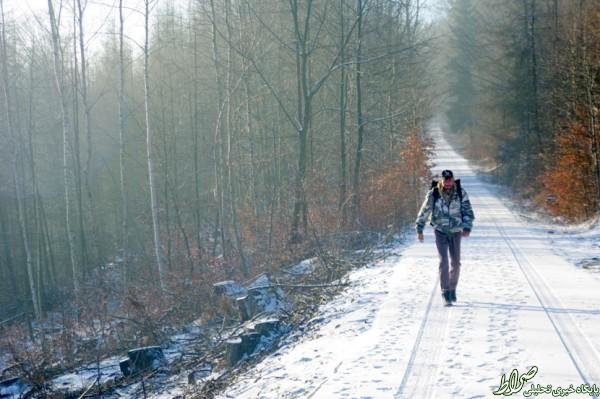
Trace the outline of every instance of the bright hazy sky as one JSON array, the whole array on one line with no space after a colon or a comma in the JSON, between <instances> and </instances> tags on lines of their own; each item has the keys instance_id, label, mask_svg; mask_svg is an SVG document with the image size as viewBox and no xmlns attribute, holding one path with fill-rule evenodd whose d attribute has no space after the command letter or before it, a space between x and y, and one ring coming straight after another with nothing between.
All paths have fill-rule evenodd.
<instances>
[{"instance_id":1,"label":"bright hazy sky","mask_svg":"<svg viewBox=\"0 0 600 399\"><path fill-rule=\"evenodd\" d=\"M99 44L106 40L106 36L115 32L110 32L111 22L114 27L118 26L118 0L81 0L85 6L84 17L84 31L88 47L92 50L99 48ZM36 19L43 25L44 29L48 30L48 0L3 0L6 14L9 18L13 18L30 23ZM123 0L125 27L125 36L142 46L144 37L143 22L143 10L144 0ZM66 30L72 23L73 0L52 0L55 10L58 10L62 3L63 9L61 26ZM448 0L422 0L421 3L425 5L426 9L423 14L427 20L441 15ZM154 0L155 7L163 5L167 1L173 1L176 6L186 8L191 0ZM135 52L137 46L133 45Z\"/></svg>"},{"instance_id":2,"label":"bright hazy sky","mask_svg":"<svg viewBox=\"0 0 600 399\"><path fill-rule=\"evenodd\" d=\"M104 36L115 33L110 31L112 26L118 27L118 0L81 0L84 7L84 31L88 45L92 49L105 40ZM48 0L4 0L5 6L5 13L19 21L32 21L36 19L47 29L48 23ZM125 27L125 35L142 46L144 37L143 22L143 0L123 0ZM73 0L52 0L56 14L62 3L61 25L64 29L72 24ZM188 4L183 0L176 0L176 3ZM162 4L163 0L157 2Z\"/></svg>"}]
</instances>

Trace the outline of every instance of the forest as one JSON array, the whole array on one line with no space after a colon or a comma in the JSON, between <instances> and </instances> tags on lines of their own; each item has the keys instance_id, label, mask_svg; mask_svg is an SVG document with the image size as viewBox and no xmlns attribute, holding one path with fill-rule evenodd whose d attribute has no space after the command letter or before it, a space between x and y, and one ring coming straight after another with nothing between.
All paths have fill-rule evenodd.
<instances>
[{"instance_id":1,"label":"forest","mask_svg":"<svg viewBox=\"0 0 600 399\"><path fill-rule=\"evenodd\" d=\"M455 1L448 15L448 44L447 71L450 77L444 90L449 94L446 113L450 130L461 134L468 156L483 162L498 181L510 187L515 193L565 222L579 222L597 217L600 206L600 163L598 123L598 89L600 65L600 48L598 42L600 23L600 3L593 1L526 0L518 1L465 1Z\"/></svg>"},{"instance_id":2,"label":"forest","mask_svg":"<svg viewBox=\"0 0 600 399\"><path fill-rule=\"evenodd\" d=\"M128 343L159 340L159 329L214 315L216 306L210 298L213 283L226 279L244 280L307 257L318 243L349 231L392 231L411 223L428 169L424 127L431 114L431 83L426 66L432 50L432 37L420 17L420 4L414 1L401 4L390 1L192 2L185 9L168 2L146 1L138 11L144 16L144 43L127 39L126 1L118 1L111 34L93 38L101 41L98 52L89 54L84 1L48 2L44 17L30 25L13 22L2 3L2 86L3 90L0 219L2 239L0 309L7 337L22 337L5 343L12 354L73 363L82 337L104 335L102 351L110 354ZM60 324L62 332L51 339L37 337L41 319ZM37 341L33 353L27 345L28 338Z\"/></svg>"},{"instance_id":3,"label":"forest","mask_svg":"<svg viewBox=\"0 0 600 399\"><path fill-rule=\"evenodd\" d=\"M104 7L106 35L88 30L85 21L93 0L46 0L44 11L24 20L15 17L9 1L1 0L0 50L2 101L0 115L0 350L45 361L37 364L74 363L81 339L124 324L119 336L102 340L102 352L113 353L128 343L158 342L160 325L179 325L199 317L212 318L218 306L210 297L215 282L247 279L305 259L325 244L355 232L388 235L411 229L425 193L439 168L430 161L432 142L426 131L432 120L445 126L457 147L494 179L528 204L561 222L581 222L598 216L600 197L600 160L598 112L600 75L600 2L588 0L195 0L183 3L170 0L118 0ZM143 42L133 40L126 16L133 11L143 17ZM46 340L42 327L49 319L62 325L61 333Z\"/></svg>"}]
</instances>

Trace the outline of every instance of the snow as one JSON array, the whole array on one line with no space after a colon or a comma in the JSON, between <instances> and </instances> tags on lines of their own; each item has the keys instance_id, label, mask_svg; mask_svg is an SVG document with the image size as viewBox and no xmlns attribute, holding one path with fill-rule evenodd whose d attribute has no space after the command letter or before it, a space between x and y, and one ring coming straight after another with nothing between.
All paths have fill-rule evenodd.
<instances>
[{"instance_id":1,"label":"snow","mask_svg":"<svg viewBox=\"0 0 600 399\"><path fill-rule=\"evenodd\" d=\"M519 216L498 188L479 177L469 163L452 149L437 127L431 131L437 144L435 173L447 168L453 170L469 194L476 216L471 236L463 240L461 277L457 292L458 302L453 307L444 307L439 293L438 264L433 233L430 226L425 230L425 243L420 243L413 239L405 249L398 248L393 252L402 253L349 273L350 285L330 302L321 306L319 316L302 331L284 340L282 346L252 369L244 372L218 398L489 398L500 385L502 375L516 369L523 375L534 365L538 371L517 396L534 384L556 388L600 383L600 295L598 274L574 264L578 259L599 257L600 240L598 227L578 231L548 232L556 229Z\"/></svg>"},{"instance_id":2,"label":"snow","mask_svg":"<svg viewBox=\"0 0 600 399\"><path fill-rule=\"evenodd\" d=\"M225 370L213 370L213 365L206 363L200 365L193 369L183 369L177 373L172 366L188 359L192 361L199 356L194 345L206 335L207 331L195 321L182 330L170 336L169 341L163 348L166 364L156 364L157 374L146 378L134 377L132 381L126 385L117 387L112 393L102 394L106 398L137 398L143 396L156 399L184 396L192 392L204 382L218 378ZM96 363L90 363L50 380L49 387L53 393L62 394L66 396L81 392L93 384L98 377ZM278 289L261 289L257 294L257 299L264 315L255 319L248 323L247 328L252 328L256 323L279 320L272 317L284 308L288 308L292 305L284 298L283 291ZM105 384L118 380L122 377L119 365L119 361L127 356L125 354L104 359L100 363L100 383ZM280 334L286 333L289 328L283 323L273 333L262 337L251 357L267 349L276 341ZM261 287L272 283L267 275L262 275L253 282L252 287Z\"/></svg>"},{"instance_id":3,"label":"snow","mask_svg":"<svg viewBox=\"0 0 600 399\"><path fill-rule=\"evenodd\" d=\"M97 379L97 371L95 362L81 367L69 373L60 376L50 381L50 389L54 392L75 392L83 390L90 386ZM193 323L186 330L171 336L168 345L162 350L168 365L161 370L168 373L168 366L181 359L190 357L188 347L198 340L203 331ZM144 382L146 391L154 391L157 398L167 395L171 395L184 390L187 384L187 374L183 373L150 379ZM100 384L105 384L122 376L119 366L119 360L128 357L124 354L105 359L100 362ZM137 382L128 386L116 389L116 397L127 398L137 398L142 390L141 382Z\"/></svg>"},{"instance_id":4,"label":"snow","mask_svg":"<svg viewBox=\"0 0 600 399\"><path fill-rule=\"evenodd\" d=\"M317 265L317 257L306 259L297 264L290 268L289 273L295 276L299 276L306 275L312 273L315 269Z\"/></svg>"},{"instance_id":5,"label":"snow","mask_svg":"<svg viewBox=\"0 0 600 399\"><path fill-rule=\"evenodd\" d=\"M0 378L0 398L18 398L23 396L21 395L26 395L27 393L32 387L19 378L9 378L11 379L1 380Z\"/></svg>"},{"instance_id":6,"label":"snow","mask_svg":"<svg viewBox=\"0 0 600 399\"><path fill-rule=\"evenodd\" d=\"M183 369L177 373L172 366L187 360L192 361L200 355L194 347L209 332L206 326L198 325L199 321L195 321L180 331L171 335L167 344L162 349L167 364L156 365L157 373L151 377L145 378L135 377L132 382L126 385L117 387L112 393L103 394L105 398L136 398L144 396L150 398L160 399L187 395L203 382L219 377L224 370L212 370L212 364L206 363L191 370ZM259 276L249 284L249 288L254 288L253 294L262 315L249 322L247 328L252 328L255 323L278 320L275 316L283 311L290 310L292 305L281 288L262 288L273 284L268 275L264 274ZM53 379L49 384L50 390L55 393L61 393L67 396L83 391L94 383L98 377L96 363L89 363ZM119 365L121 359L126 358L126 354L101 360L100 365L100 384L107 384L122 377ZM262 336L259 343L251 356L269 348L277 339L279 335L288 332L288 327L283 324L272 334ZM218 284L224 287L226 295L235 297L240 294L246 293L246 288L232 281L225 281ZM192 372L196 384L190 384L189 377Z\"/></svg>"},{"instance_id":7,"label":"snow","mask_svg":"<svg viewBox=\"0 0 600 399\"><path fill-rule=\"evenodd\" d=\"M549 239L554 248L555 253L566 258L575 265L591 271L595 278L600 278L600 223L595 223L595 225L587 226L578 226L575 228L563 227L556 229L548 229L547 232L550 236Z\"/></svg>"},{"instance_id":8,"label":"snow","mask_svg":"<svg viewBox=\"0 0 600 399\"><path fill-rule=\"evenodd\" d=\"M236 298L242 296L246 294L246 289L242 286L236 282L232 280L227 280L215 284L214 287L221 287L224 291L225 295L231 298Z\"/></svg>"},{"instance_id":9,"label":"snow","mask_svg":"<svg viewBox=\"0 0 600 399\"><path fill-rule=\"evenodd\" d=\"M257 307L262 313L269 314L278 314L278 313L290 311L293 305L280 287L272 288L263 288L266 287L270 287L273 283L267 274L262 274L255 279L249 284L248 289L253 291L252 295L256 301Z\"/></svg>"},{"instance_id":10,"label":"snow","mask_svg":"<svg viewBox=\"0 0 600 399\"><path fill-rule=\"evenodd\" d=\"M62 375L54 379L50 383L50 387L52 391L61 392L72 392L87 389L98 377L96 364L92 363L81 367L70 373ZM117 356L105 359L100 362L100 381L102 384L122 376L119 366L119 362L124 356Z\"/></svg>"},{"instance_id":11,"label":"snow","mask_svg":"<svg viewBox=\"0 0 600 399\"><path fill-rule=\"evenodd\" d=\"M0 353L0 377L2 377L2 375L7 367L9 366L11 358L11 356L7 354L4 354Z\"/></svg>"},{"instance_id":12,"label":"snow","mask_svg":"<svg viewBox=\"0 0 600 399\"><path fill-rule=\"evenodd\" d=\"M600 278L600 218L596 217L591 220L578 224L566 224L564 219L539 212L525 212L520 204L509 204L510 209L517 214L523 219L528 222L528 228L541 235L546 235L552 247L554 253L566 259L576 266L584 268L593 273L594 278Z\"/></svg>"},{"instance_id":13,"label":"snow","mask_svg":"<svg viewBox=\"0 0 600 399\"><path fill-rule=\"evenodd\" d=\"M385 250L392 255L347 274L348 286L330 302L322 305L317 316L281 340L279 349L266 357L255 367L241 374L219 398L338 398L351 397L374 398L476 398L493 397L503 375L517 369L522 375L535 365L539 371L529 383L566 388L584 383L600 384L600 225L597 220L574 226L557 225L541 221L538 215L525 213L501 194L502 189L484 181L469 164L450 147L438 128L431 130L437 143L435 172L449 167L461 179L474 207L476 218L472 236L463 241L463 257L457 304L450 308L443 307L439 292L437 261L433 232L427 227L424 243L398 238ZM146 391L149 398L185 397L200 387L203 381L219 377L225 371L208 363L174 374L170 367L163 368L154 376L117 389L104 397L136 398ZM279 287L263 288L277 283L264 273L248 285L264 316L255 322L267 320L292 306ZM203 334L203 328L193 324L173 336L163 350L169 365L198 356L193 346ZM97 379L96 363L91 363L50 381L51 390L67 392L82 391ZM123 355L101 360L100 367L102 384L121 377L119 362ZM317 265L315 257L291 267L288 272L297 276L311 273ZM283 326L275 335L263 337L253 356L272 345L287 328ZM247 293L247 289L232 281L225 281L226 295L234 297ZM0 395L21 392L29 387L14 385L0 389Z\"/></svg>"}]
</instances>

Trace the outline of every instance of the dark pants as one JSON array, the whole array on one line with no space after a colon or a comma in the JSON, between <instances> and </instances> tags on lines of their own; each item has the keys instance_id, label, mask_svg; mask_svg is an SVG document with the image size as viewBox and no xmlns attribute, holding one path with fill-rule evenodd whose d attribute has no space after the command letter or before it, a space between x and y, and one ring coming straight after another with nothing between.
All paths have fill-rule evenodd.
<instances>
[{"instance_id":1,"label":"dark pants","mask_svg":"<svg viewBox=\"0 0 600 399\"><path fill-rule=\"evenodd\" d=\"M456 289L458 282L460 270L460 254L461 232L453 233L448 235L435 229L436 245L438 250L440 261L439 265L440 283L442 292ZM451 261L450 262L451 267L449 270L449 264L448 253L449 252Z\"/></svg>"}]
</instances>

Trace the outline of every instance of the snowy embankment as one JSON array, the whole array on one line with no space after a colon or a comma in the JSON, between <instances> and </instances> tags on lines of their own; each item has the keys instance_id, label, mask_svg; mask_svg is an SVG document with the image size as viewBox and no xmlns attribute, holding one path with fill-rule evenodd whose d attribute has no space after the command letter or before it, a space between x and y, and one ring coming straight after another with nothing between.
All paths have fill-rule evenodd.
<instances>
[{"instance_id":1,"label":"snowy embankment","mask_svg":"<svg viewBox=\"0 0 600 399\"><path fill-rule=\"evenodd\" d=\"M566 257L570 262L577 266L595 273L600 277L600 225L597 221L593 224L585 224L577 226L556 228L551 226L547 227L546 231L556 254Z\"/></svg>"},{"instance_id":2,"label":"snowy embankment","mask_svg":"<svg viewBox=\"0 0 600 399\"><path fill-rule=\"evenodd\" d=\"M399 257L393 257L350 273L351 285L334 300L324 305L318 325L302 338L277 350L252 369L242 374L219 398L482 398L495 397L493 391L501 388L501 376L516 369L521 375L533 369L535 375L524 384L517 397L531 389L531 384L551 385L556 392L573 384L574 390L582 384L600 384L600 275L573 264L579 252L585 251L585 258L600 257L597 229L572 237L568 234L550 233L551 228L526 220L510 210L507 201L500 197L495 187L476 176L469 164L448 145L439 129L432 129L437 144L435 172L448 168L453 170L469 194L476 216L472 236L463 241L461 277L457 292L458 302L454 307L442 307L437 272L437 256L431 227L426 228L425 243L411 242ZM542 390L535 392L541 397L553 397ZM570 393L576 397L591 397L583 394Z\"/></svg>"}]
</instances>

